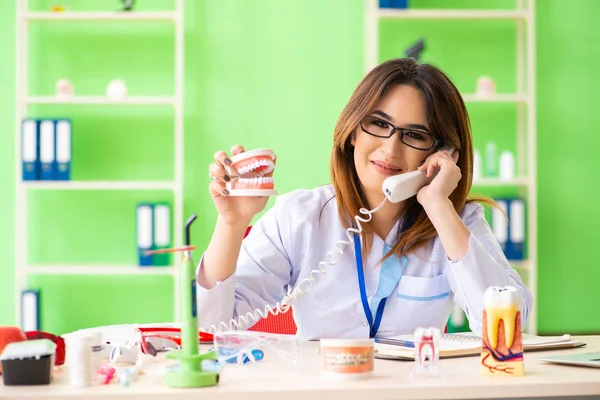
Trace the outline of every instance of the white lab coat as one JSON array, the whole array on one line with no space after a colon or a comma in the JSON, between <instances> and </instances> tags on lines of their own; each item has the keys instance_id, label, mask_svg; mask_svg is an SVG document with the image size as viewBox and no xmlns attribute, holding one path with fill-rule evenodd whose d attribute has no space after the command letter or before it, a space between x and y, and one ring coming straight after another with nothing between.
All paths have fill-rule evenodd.
<instances>
[{"instance_id":1,"label":"white lab coat","mask_svg":"<svg viewBox=\"0 0 600 400\"><path fill-rule=\"evenodd\" d=\"M197 305L199 326L205 329L222 321L227 323L230 319L281 301L290 286L294 287L324 260L327 252L336 249L336 241L349 239L339 221L337 205L332 186L323 186L312 190L299 189L279 196L272 207L256 222L247 238L243 242L236 272L209 290L197 285ZM523 325L527 319L532 303L532 296L515 270L511 268L485 218L481 204L471 203L464 207L461 217L470 231L468 252L461 260L450 262L438 237L427 246L408 256L408 262L400 281L387 301L377 336L389 336L411 333L418 327L431 327L444 328L455 302L465 311L471 330L481 334L485 290L490 286L515 286L517 290ZM300 338L309 340L323 338L368 338L370 329L361 300L358 283L354 247L350 244L335 265L327 267L327 275L318 275L316 284L292 307ZM382 266L375 266L384 253L384 241L375 235L365 270L366 290L369 302L377 291ZM394 244L398 226L398 222L385 241L390 246ZM201 259L198 268L203 268Z\"/></svg>"}]
</instances>

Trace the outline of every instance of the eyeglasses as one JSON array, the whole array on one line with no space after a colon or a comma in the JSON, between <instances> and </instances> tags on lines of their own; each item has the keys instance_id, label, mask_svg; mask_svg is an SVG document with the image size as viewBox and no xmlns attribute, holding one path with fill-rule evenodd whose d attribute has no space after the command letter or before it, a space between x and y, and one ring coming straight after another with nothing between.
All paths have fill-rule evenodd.
<instances>
[{"instance_id":1,"label":"eyeglasses","mask_svg":"<svg viewBox=\"0 0 600 400\"><path fill-rule=\"evenodd\" d=\"M429 150L437 146L438 140L426 132L409 128L404 128L398 127L380 118L373 116L368 116L360 122L361 129L366 133L376 137L385 138L389 138L393 135L395 131L399 132L401 142L410 147L420 150Z\"/></svg>"}]
</instances>

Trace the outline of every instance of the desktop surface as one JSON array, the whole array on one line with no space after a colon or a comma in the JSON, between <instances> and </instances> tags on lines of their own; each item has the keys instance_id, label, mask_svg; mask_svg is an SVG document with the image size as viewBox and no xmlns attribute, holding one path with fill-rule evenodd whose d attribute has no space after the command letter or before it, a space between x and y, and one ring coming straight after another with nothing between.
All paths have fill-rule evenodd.
<instances>
[{"instance_id":1,"label":"desktop surface","mask_svg":"<svg viewBox=\"0 0 600 400\"><path fill-rule=\"evenodd\" d=\"M451 399L518 398L524 399L584 397L579 398L600 398L600 369L559 365L542 362L539 358L550 355L586 353L600 351L600 336L575 336L588 345L577 349L525 352L525 377L494 377L482 376L480 372L480 360L477 356L440 360L441 377L435 378L411 380L408 372L415 362L375 359L375 371L369 379L350 381L337 381L320 376L319 342L303 342L303 357L296 366L286 364L281 358L265 355L265 359L253 365L227 365L221 370L219 384L213 387L189 389L173 389L162 384L160 378L151 374L142 376L127 388L115 383L81 388L69 386L67 366L57 369L51 384L43 386L0 386L0 400L35 399L44 400L86 398L97 400L112 399L176 400L181 399L259 400L326 399L364 400L389 399ZM166 361L162 352L152 363L152 367L160 369L173 361Z\"/></svg>"}]
</instances>

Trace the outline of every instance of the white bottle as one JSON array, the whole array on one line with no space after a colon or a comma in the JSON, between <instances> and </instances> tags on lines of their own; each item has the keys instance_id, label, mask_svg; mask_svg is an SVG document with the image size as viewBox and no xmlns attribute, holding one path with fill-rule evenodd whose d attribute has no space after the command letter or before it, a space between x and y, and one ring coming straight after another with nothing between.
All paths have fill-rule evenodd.
<instances>
[{"instance_id":1,"label":"white bottle","mask_svg":"<svg viewBox=\"0 0 600 400\"><path fill-rule=\"evenodd\" d=\"M69 373L69 382L71 386L82 387L91 386L93 378L92 339L91 335L83 334L75 334L68 337L66 341L66 348L67 362Z\"/></svg>"},{"instance_id":2,"label":"white bottle","mask_svg":"<svg viewBox=\"0 0 600 400\"><path fill-rule=\"evenodd\" d=\"M512 152L506 150L501 153L500 160L500 179L504 181L509 181L514 179L514 172L515 168L514 163L514 157Z\"/></svg>"},{"instance_id":3,"label":"white bottle","mask_svg":"<svg viewBox=\"0 0 600 400\"><path fill-rule=\"evenodd\" d=\"M474 149L473 164L473 181L475 182L481 179L482 175L482 161L480 152L478 149Z\"/></svg>"},{"instance_id":4,"label":"white bottle","mask_svg":"<svg viewBox=\"0 0 600 400\"><path fill-rule=\"evenodd\" d=\"M103 350L102 337L102 332L93 332L90 334L92 343L91 349L92 353L92 373L95 375L101 369L102 365Z\"/></svg>"}]
</instances>

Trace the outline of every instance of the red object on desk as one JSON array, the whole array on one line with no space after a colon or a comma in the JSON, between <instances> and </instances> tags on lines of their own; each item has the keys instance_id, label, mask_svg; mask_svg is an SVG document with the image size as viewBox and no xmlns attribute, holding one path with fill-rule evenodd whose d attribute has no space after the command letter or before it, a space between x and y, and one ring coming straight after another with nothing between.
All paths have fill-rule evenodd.
<instances>
[{"instance_id":1,"label":"red object on desk","mask_svg":"<svg viewBox=\"0 0 600 400\"><path fill-rule=\"evenodd\" d=\"M11 343L16 342L26 341L27 339L26 335L20 328L13 326L0 326L0 355L6 346ZM0 362L0 376L2 373L2 366Z\"/></svg>"},{"instance_id":2,"label":"red object on desk","mask_svg":"<svg viewBox=\"0 0 600 400\"><path fill-rule=\"evenodd\" d=\"M27 331L25 333L28 340L46 339L50 340L56 344L55 357L55 365L58 366L65 364L66 351L65 340L61 337L47 332L41 331Z\"/></svg>"},{"instance_id":3,"label":"red object on desk","mask_svg":"<svg viewBox=\"0 0 600 400\"><path fill-rule=\"evenodd\" d=\"M247 330L254 331L281 334L295 334L297 331L297 327L293 318L293 313L291 307L286 313L274 315L270 314L265 318L263 318L258 321L251 327ZM246 230L244 238L248 235L252 228L250 225Z\"/></svg>"}]
</instances>

